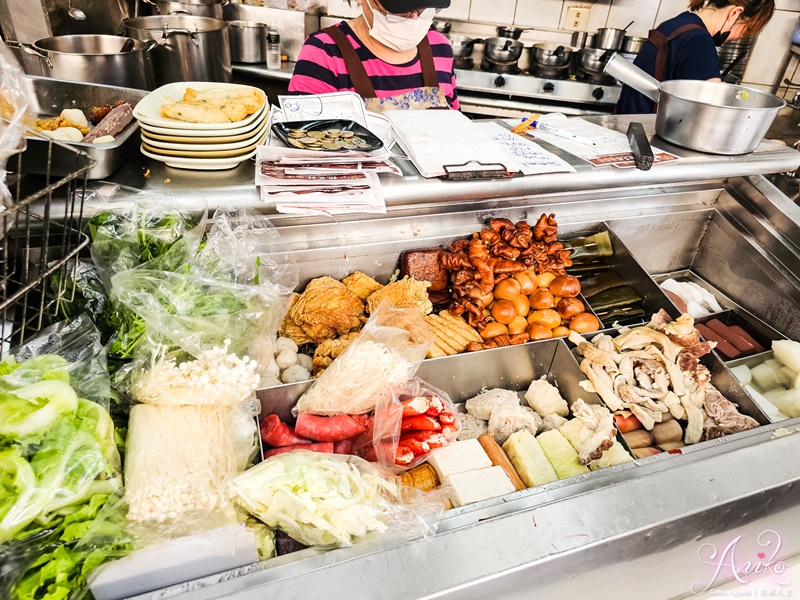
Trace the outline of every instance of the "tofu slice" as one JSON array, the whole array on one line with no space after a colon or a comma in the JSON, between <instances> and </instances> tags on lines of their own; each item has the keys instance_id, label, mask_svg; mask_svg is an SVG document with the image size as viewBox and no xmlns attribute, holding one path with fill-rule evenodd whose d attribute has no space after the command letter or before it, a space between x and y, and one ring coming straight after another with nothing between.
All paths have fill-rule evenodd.
<instances>
[{"instance_id":1,"label":"tofu slice","mask_svg":"<svg viewBox=\"0 0 800 600\"><path fill-rule=\"evenodd\" d=\"M559 480L557 474L548 460L536 438L526 429L513 434L502 446L513 466L526 486L533 487Z\"/></svg>"},{"instance_id":2,"label":"tofu slice","mask_svg":"<svg viewBox=\"0 0 800 600\"><path fill-rule=\"evenodd\" d=\"M559 479L563 479L577 475L590 472L586 466L580 464L578 454L564 435L558 430L551 430L540 435L536 438L540 445L546 457L553 467Z\"/></svg>"},{"instance_id":3,"label":"tofu slice","mask_svg":"<svg viewBox=\"0 0 800 600\"><path fill-rule=\"evenodd\" d=\"M449 476L445 482L451 486L450 499L454 506L458 507L514 492L514 486L501 466L493 466L488 468L455 473Z\"/></svg>"},{"instance_id":4,"label":"tofu slice","mask_svg":"<svg viewBox=\"0 0 800 600\"><path fill-rule=\"evenodd\" d=\"M439 450L427 460L436 471L440 481L444 481L453 474L487 468L492 466L492 462L477 439L469 439L452 443L446 447Z\"/></svg>"}]
</instances>

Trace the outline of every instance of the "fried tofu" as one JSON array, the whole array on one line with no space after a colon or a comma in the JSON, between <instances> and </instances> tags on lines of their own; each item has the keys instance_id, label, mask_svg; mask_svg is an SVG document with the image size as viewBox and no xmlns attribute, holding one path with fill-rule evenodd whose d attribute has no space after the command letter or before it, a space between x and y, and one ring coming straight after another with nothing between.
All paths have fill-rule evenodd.
<instances>
[{"instance_id":1,"label":"fried tofu","mask_svg":"<svg viewBox=\"0 0 800 600\"><path fill-rule=\"evenodd\" d=\"M311 281L304 291L289 309L288 315L316 344L361 328L363 324L364 306L361 300L339 281L329 277L320 277Z\"/></svg>"},{"instance_id":2,"label":"fried tofu","mask_svg":"<svg viewBox=\"0 0 800 600\"><path fill-rule=\"evenodd\" d=\"M183 99L177 102L162 105L160 111L162 116L180 121L198 123L228 123L241 121L259 110L265 101L263 95L253 88L243 89L217 90L200 91L188 88L184 94Z\"/></svg>"},{"instance_id":3,"label":"fried tofu","mask_svg":"<svg viewBox=\"0 0 800 600\"><path fill-rule=\"evenodd\" d=\"M394 308L419 308L423 316L429 314L433 308L426 292L431 283L424 281L419 281L407 277L384 286L370 295L367 300L367 310L371 315L382 301L386 301Z\"/></svg>"},{"instance_id":4,"label":"fried tofu","mask_svg":"<svg viewBox=\"0 0 800 600\"><path fill-rule=\"evenodd\" d=\"M318 345L312 361L314 374L318 375L334 361L359 335L361 331L354 331L338 338L324 341Z\"/></svg>"},{"instance_id":5,"label":"fried tofu","mask_svg":"<svg viewBox=\"0 0 800 600\"><path fill-rule=\"evenodd\" d=\"M366 302L370 295L384 287L374 279L360 271L356 271L342 280L342 283L353 293L363 301Z\"/></svg>"}]
</instances>

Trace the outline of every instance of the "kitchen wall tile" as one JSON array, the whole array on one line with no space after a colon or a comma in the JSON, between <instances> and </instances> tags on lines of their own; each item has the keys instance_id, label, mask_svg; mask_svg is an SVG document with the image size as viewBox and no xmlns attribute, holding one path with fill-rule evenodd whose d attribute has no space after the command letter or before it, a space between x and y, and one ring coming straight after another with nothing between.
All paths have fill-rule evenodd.
<instances>
[{"instance_id":1,"label":"kitchen wall tile","mask_svg":"<svg viewBox=\"0 0 800 600\"><path fill-rule=\"evenodd\" d=\"M328 0L327 14L330 15L339 17L352 18L362 14L357 3L350 4L345 0Z\"/></svg>"},{"instance_id":2,"label":"kitchen wall tile","mask_svg":"<svg viewBox=\"0 0 800 600\"><path fill-rule=\"evenodd\" d=\"M776 0L775 4L778 10L785 10L800 11L800 0Z\"/></svg>"},{"instance_id":3,"label":"kitchen wall tile","mask_svg":"<svg viewBox=\"0 0 800 600\"><path fill-rule=\"evenodd\" d=\"M439 13L439 16L444 19L449 19L468 20L470 12L470 0L451 0L451 4L449 8L445 9ZM476 3L482 0L475 0Z\"/></svg>"},{"instance_id":4,"label":"kitchen wall tile","mask_svg":"<svg viewBox=\"0 0 800 600\"><path fill-rule=\"evenodd\" d=\"M471 3L470 14L470 20L482 21L490 23L509 24L513 24L517 0L476 0Z\"/></svg>"},{"instance_id":5,"label":"kitchen wall tile","mask_svg":"<svg viewBox=\"0 0 800 600\"><path fill-rule=\"evenodd\" d=\"M562 11L563 0L517 0L514 24L522 26L533 26L550 29L558 29Z\"/></svg>"},{"instance_id":6,"label":"kitchen wall tile","mask_svg":"<svg viewBox=\"0 0 800 600\"><path fill-rule=\"evenodd\" d=\"M661 0L654 22L655 26L680 14L688 9L688 0Z\"/></svg>"},{"instance_id":7,"label":"kitchen wall tile","mask_svg":"<svg viewBox=\"0 0 800 600\"><path fill-rule=\"evenodd\" d=\"M771 85L784 74L779 72L784 63L790 43L791 37L796 25L797 13L790 11L776 11L773 17L759 36L755 44L744 75L743 80L753 83Z\"/></svg>"},{"instance_id":8,"label":"kitchen wall tile","mask_svg":"<svg viewBox=\"0 0 800 600\"><path fill-rule=\"evenodd\" d=\"M652 29L658 9L659 3L652 0L645 1L639 0L613 0L609 13L607 21L607 27L616 28L622 28L632 22L634 23L629 27L627 31L629 35L641 36L646 37L650 29Z\"/></svg>"}]
</instances>

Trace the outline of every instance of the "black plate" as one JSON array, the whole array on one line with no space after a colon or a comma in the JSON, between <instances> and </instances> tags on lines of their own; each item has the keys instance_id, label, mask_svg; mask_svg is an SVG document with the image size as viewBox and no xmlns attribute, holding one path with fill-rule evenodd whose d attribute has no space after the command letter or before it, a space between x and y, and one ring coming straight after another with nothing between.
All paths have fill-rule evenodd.
<instances>
[{"instance_id":1,"label":"black plate","mask_svg":"<svg viewBox=\"0 0 800 600\"><path fill-rule=\"evenodd\" d=\"M362 151L367 152L377 150L383 147L382 141L367 129L355 122L350 120L318 120L314 121L297 121L272 124L272 130L283 143L289 147L294 147L288 142L289 137L288 134L289 130L301 130L309 132L316 131L322 131L332 129L338 129L342 131L351 131L366 142L368 146L359 148L355 151ZM327 149L321 148L320 151L335 152L347 151L347 149Z\"/></svg>"}]
</instances>

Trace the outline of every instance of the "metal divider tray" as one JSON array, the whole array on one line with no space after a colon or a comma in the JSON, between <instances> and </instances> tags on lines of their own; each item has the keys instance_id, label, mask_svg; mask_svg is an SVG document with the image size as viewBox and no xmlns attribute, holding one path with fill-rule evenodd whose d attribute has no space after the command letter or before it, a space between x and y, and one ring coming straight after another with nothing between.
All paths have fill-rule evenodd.
<instances>
[{"instance_id":1,"label":"metal divider tray","mask_svg":"<svg viewBox=\"0 0 800 600\"><path fill-rule=\"evenodd\" d=\"M30 81L38 103L38 118L57 116L66 108L79 108L88 117L92 108L114 103L120 100L135 104L149 92L142 90L89 83L68 81L30 75L25 77ZM117 170L139 146L139 124L134 118L116 137L115 141L105 144L62 142L86 153L95 160L96 164L86 175L88 179L101 179L107 177ZM66 175L74 169L74 159L68 151L55 144L52 145L52 156L49 156L49 139L31 134L27 136L27 147L22 156L22 172L34 174Z\"/></svg>"}]
</instances>

